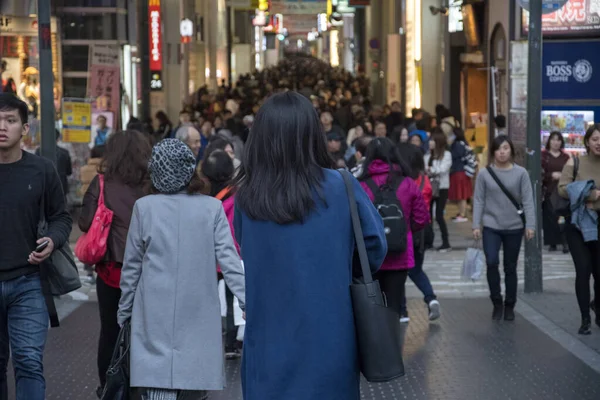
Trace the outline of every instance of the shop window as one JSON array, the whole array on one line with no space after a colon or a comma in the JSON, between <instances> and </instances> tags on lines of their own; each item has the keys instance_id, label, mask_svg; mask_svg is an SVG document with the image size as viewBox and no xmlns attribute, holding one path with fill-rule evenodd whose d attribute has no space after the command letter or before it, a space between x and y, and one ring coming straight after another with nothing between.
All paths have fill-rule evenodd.
<instances>
[{"instance_id":1,"label":"shop window","mask_svg":"<svg viewBox=\"0 0 600 400\"><path fill-rule=\"evenodd\" d=\"M86 98L87 90L87 78L79 78L63 77L63 97Z\"/></svg>"},{"instance_id":2,"label":"shop window","mask_svg":"<svg viewBox=\"0 0 600 400\"><path fill-rule=\"evenodd\" d=\"M117 15L112 12L107 14L99 15L77 14L64 14L61 18L63 35L63 39L68 40L118 40L117 27Z\"/></svg>"},{"instance_id":3,"label":"shop window","mask_svg":"<svg viewBox=\"0 0 600 400\"><path fill-rule=\"evenodd\" d=\"M63 72L75 72L88 71L89 45L63 45L62 48Z\"/></svg>"}]
</instances>

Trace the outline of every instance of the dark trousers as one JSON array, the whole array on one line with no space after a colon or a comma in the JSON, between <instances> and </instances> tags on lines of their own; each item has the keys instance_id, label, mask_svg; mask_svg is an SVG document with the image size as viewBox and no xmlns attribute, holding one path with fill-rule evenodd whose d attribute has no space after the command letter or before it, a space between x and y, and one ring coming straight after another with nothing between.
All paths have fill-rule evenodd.
<instances>
[{"instance_id":1,"label":"dark trousers","mask_svg":"<svg viewBox=\"0 0 600 400\"><path fill-rule=\"evenodd\" d=\"M501 281L499 270L499 257L500 249L502 246L504 253L505 293L505 305L511 307L516 304L517 296L518 277L517 272L518 259L523 237L524 229L510 230L497 230L484 227L483 232L483 249L485 254L487 266L487 278L490 292L490 296L494 304L502 304Z\"/></svg>"},{"instance_id":2,"label":"dark trousers","mask_svg":"<svg viewBox=\"0 0 600 400\"><path fill-rule=\"evenodd\" d=\"M374 279L378 280L382 291L386 297L388 306L398 313L398 317L402 314L402 309L405 296L405 285L408 273L408 270L386 270L377 272L374 276Z\"/></svg>"},{"instance_id":3,"label":"dark trousers","mask_svg":"<svg viewBox=\"0 0 600 400\"><path fill-rule=\"evenodd\" d=\"M104 386L106 382L106 372L110 364L113 351L116 345L120 328L117 322L117 315L119 302L121 295L121 290L107 285L101 278L98 278L96 284L99 310L101 326L100 331L100 336L98 346L98 351L97 362L99 378L101 386Z\"/></svg>"},{"instance_id":4,"label":"dark trousers","mask_svg":"<svg viewBox=\"0 0 600 400\"><path fill-rule=\"evenodd\" d=\"M428 304L433 300L437 299L433 289L430 281L427 275L423 270L425 251L422 252L415 249L414 254L415 261L415 265L413 269L408 270L408 276L417 287L423 294L425 303ZM402 311L406 311L406 297L404 297Z\"/></svg>"},{"instance_id":5,"label":"dark trousers","mask_svg":"<svg viewBox=\"0 0 600 400\"><path fill-rule=\"evenodd\" d=\"M226 351L230 351L235 349L237 340L237 328L234 321L234 296L229 287L225 283L225 293L227 308L226 320L226 324L225 347Z\"/></svg>"},{"instance_id":6,"label":"dark trousers","mask_svg":"<svg viewBox=\"0 0 600 400\"><path fill-rule=\"evenodd\" d=\"M431 219L434 219L433 213L434 205L436 210L435 215L435 221L438 223L442 237L442 244L444 247L449 246L449 237L447 225L444 217L444 213L448 199L448 189L439 189L439 196L432 199L430 206Z\"/></svg>"},{"instance_id":7,"label":"dark trousers","mask_svg":"<svg viewBox=\"0 0 600 400\"><path fill-rule=\"evenodd\" d=\"M551 205L549 200L545 200L542 204L543 220L543 234L544 244L550 246L556 246L560 244L566 247L566 238L564 234L563 230L558 222L559 217L554 211Z\"/></svg>"},{"instance_id":8,"label":"dark trousers","mask_svg":"<svg viewBox=\"0 0 600 400\"><path fill-rule=\"evenodd\" d=\"M574 226L569 223L566 226L567 239L570 249L576 272L575 290L582 318L585 319L590 319L590 277L594 276L595 308L600 311L600 241L584 242L581 232Z\"/></svg>"}]
</instances>

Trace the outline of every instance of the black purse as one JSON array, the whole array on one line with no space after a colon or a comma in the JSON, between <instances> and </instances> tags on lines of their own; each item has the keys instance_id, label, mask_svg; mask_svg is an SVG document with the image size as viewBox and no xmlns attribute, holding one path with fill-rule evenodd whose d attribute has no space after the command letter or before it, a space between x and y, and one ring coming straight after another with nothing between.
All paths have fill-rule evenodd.
<instances>
[{"instance_id":1,"label":"black purse","mask_svg":"<svg viewBox=\"0 0 600 400\"><path fill-rule=\"evenodd\" d=\"M102 393L101 400L130 400L130 343L131 333L130 322L128 319L124 324L120 331L114 351L111 360L109 367L106 373L106 383Z\"/></svg>"},{"instance_id":2,"label":"black purse","mask_svg":"<svg viewBox=\"0 0 600 400\"><path fill-rule=\"evenodd\" d=\"M351 178L347 171L340 171L345 183L349 201L354 234L362 272L362 280L354 279L350 287L357 340L360 369L364 377L370 382L386 382L402 376L405 372L402 355L401 330L398 314L390 308L388 308L378 281L374 281L371 273Z\"/></svg>"}]
</instances>

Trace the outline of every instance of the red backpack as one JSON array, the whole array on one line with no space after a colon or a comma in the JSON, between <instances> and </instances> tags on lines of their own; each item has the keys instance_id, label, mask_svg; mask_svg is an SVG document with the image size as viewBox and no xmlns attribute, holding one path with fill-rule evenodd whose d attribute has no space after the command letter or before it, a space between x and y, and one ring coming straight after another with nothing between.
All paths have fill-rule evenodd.
<instances>
[{"instance_id":1,"label":"red backpack","mask_svg":"<svg viewBox=\"0 0 600 400\"><path fill-rule=\"evenodd\" d=\"M89 265L93 265L102 261L107 251L107 242L114 213L106 207L104 200L104 176L99 173L98 177L100 189L98 204L90 229L79 238L75 247L75 254L82 263Z\"/></svg>"}]
</instances>

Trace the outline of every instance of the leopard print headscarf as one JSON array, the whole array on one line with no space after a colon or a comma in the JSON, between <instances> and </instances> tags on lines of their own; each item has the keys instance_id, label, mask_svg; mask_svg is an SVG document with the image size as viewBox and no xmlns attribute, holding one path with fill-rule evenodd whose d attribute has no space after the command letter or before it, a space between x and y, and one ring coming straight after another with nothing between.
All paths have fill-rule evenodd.
<instances>
[{"instance_id":1,"label":"leopard print headscarf","mask_svg":"<svg viewBox=\"0 0 600 400\"><path fill-rule=\"evenodd\" d=\"M162 193L171 194L181 191L187 187L196 171L196 160L192 151L188 146L178 139L164 139L155 145L152 151L152 155L148 167L152 183L155 188Z\"/></svg>"}]
</instances>

